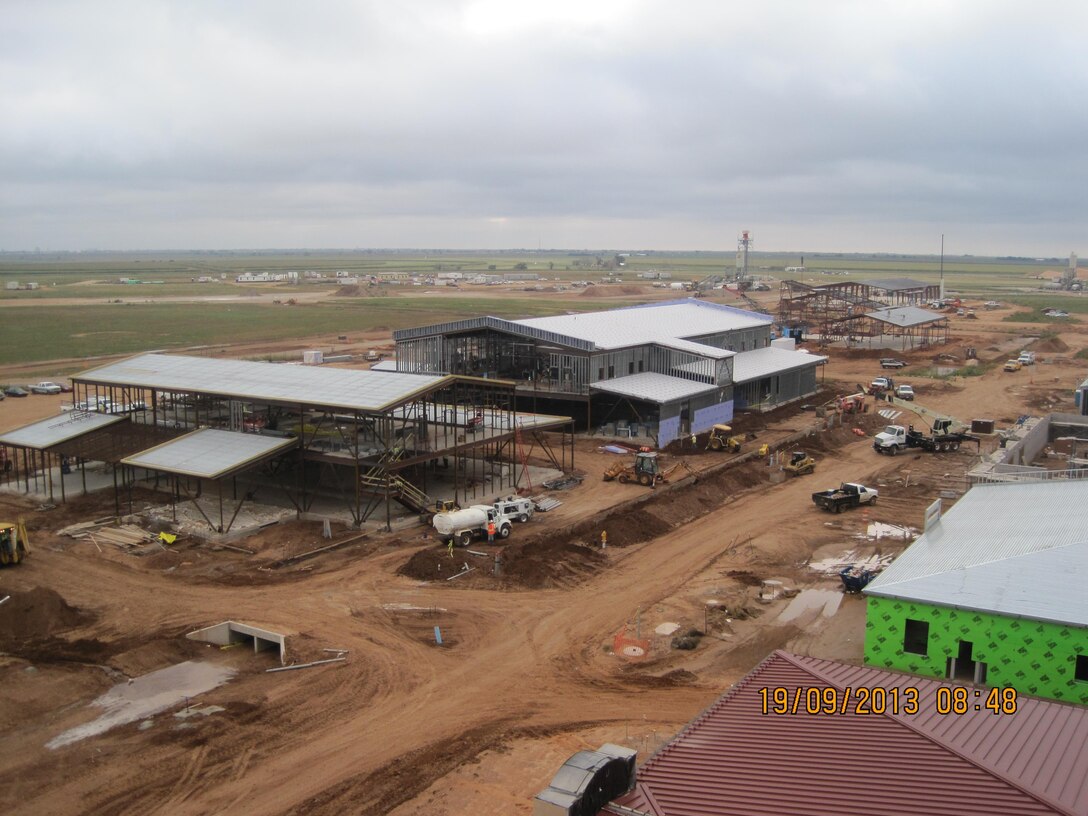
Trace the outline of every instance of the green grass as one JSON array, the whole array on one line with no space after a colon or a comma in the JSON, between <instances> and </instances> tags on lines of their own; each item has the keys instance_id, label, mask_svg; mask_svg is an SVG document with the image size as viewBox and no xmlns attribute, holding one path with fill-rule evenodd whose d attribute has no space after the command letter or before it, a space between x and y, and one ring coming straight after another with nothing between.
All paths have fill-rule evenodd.
<instances>
[{"instance_id":1,"label":"green grass","mask_svg":"<svg viewBox=\"0 0 1088 816\"><path fill-rule=\"evenodd\" d=\"M23 363L74 357L87 357L230 343L288 340L326 334L348 334L371 330L391 330L478 316L484 312L511 319L549 315L571 310L592 310L600 307L597 303L577 304L546 299L514 298L481 302L472 298L345 298L314 305L281 306L238 303L134 303L48 307L47 311L28 307L5 309L4 343L0 345L0 364Z\"/></svg>"}]
</instances>

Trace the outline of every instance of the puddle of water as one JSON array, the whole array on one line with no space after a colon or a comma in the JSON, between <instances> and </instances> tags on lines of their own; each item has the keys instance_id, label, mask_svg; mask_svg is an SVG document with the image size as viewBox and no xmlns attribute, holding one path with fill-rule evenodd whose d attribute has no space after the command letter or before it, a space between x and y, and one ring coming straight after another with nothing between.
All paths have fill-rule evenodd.
<instances>
[{"instance_id":1,"label":"puddle of water","mask_svg":"<svg viewBox=\"0 0 1088 816\"><path fill-rule=\"evenodd\" d=\"M56 749L105 732L115 727L137 721L176 705L225 683L236 673L234 669L196 661L187 661L114 686L90 704L106 710L97 720L69 729L46 743L48 749Z\"/></svg>"},{"instance_id":2,"label":"puddle of water","mask_svg":"<svg viewBox=\"0 0 1088 816\"><path fill-rule=\"evenodd\" d=\"M831 617L837 612L843 596L842 592L822 589L806 589L793 598L790 603L782 612L776 622L783 623L794 621L804 616L810 616L814 618L818 616Z\"/></svg>"}]
</instances>

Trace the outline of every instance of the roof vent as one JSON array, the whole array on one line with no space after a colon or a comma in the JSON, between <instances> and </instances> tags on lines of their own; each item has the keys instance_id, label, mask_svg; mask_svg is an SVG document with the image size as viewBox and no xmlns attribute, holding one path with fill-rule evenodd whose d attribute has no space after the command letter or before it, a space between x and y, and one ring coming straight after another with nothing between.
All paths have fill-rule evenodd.
<instances>
[{"instance_id":1,"label":"roof vent","mask_svg":"<svg viewBox=\"0 0 1088 816\"><path fill-rule=\"evenodd\" d=\"M631 790L635 782L636 751L607 742L596 751L581 751L573 755L558 771L547 788L534 798L534 816L594 816L605 804Z\"/></svg>"}]
</instances>

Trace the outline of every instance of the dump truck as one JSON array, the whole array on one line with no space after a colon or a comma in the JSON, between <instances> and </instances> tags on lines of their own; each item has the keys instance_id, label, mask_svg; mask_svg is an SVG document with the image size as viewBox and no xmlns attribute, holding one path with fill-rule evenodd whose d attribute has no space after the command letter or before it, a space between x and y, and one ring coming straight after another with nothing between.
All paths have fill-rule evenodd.
<instances>
[{"instance_id":1,"label":"dump truck","mask_svg":"<svg viewBox=\"0 0 1088 816\"><path fill-rule=\"evenodd\" d=\"M21 521L17 523L9 522L0 522L0 565L17 564L24 560L31 550L24 523Z\"/></svg>"},{"instance_id":2,"label":"dump truck","mask_svg":"<svg viewBox=\"0 0 1088 816\"><path fill-rule=\"evenodd\" d=\"M813 458L803 451L794 451L791 455L790 460L782 466L782 470L787 473L794 476L805 475L814 472L816 462Z\"/></svg>"},{"instance_id":3,"label":"dump truck","mask_svg":"<svg viewBox=\"0 0 1088 816\"><path fill-rule=\"evenodd\" d=\"M605 482L615 479L623 483L635 481L642 485L654 487L658 483L665 483L678 469L683 469L692 475L696 475L694 470L683 461L678 462L667 469L662 468L656 452L641 452L636 454L634 462L618 462L610 467L604 472L602 477Z\"/></svg>"},{"instance_id":4,"label":"dump truck","mask_svg":"<svg viewBox=\"0 0 1088 816\"><path fill-rule=\"evenodd\" d=\"M728 450L729 452L736 453L740 452L743 440L741 436L731 435L732 427L726 424L715 424L712 428L708 438L707 448L711 450Z\"/></svg>"},{"instance_id":5,"label":"dump truck","mask_svg":"<svg viewBox=\"0 0 1088 816\"><path fill-rule=\"evenodd\" d=\"M980 447L981 440L976 436L966 433L952 430L952 421L948 419L937 419L928 434L917 430L912 426L892 425L886 426L882 432L877 434L872 447L879 453L894 455L909 448L915 448L929 452L957 451L963 442L973 442Z\"/></svg>"},{"instance_id":6,"label":"dump truck","mask_svg":"<svg viewBox=\"0 0 1088 816\"><path fill-rule=\"evenodd\" d=\"M453 543L461 547L469 546L474 538L487 536L488 523L494 522L496 539L507 539L512 531L511 519L493 506L485 505L474 505L464 509L436 513L431 522L437 537L445 543Z\"/></svg>"},{"instance_id":7,"label":"dump truck","mask_svg":"<svg viewBox=\"0 0 1088 816\"><path fill-rule=\"evenodd\" d=\"M812 500L817 507L832 513L840 513L850 508L865 504L873 505L877 502L878 490L856 483L841 483L839 487L813 493Z\"/></svg>"}]
</instances>

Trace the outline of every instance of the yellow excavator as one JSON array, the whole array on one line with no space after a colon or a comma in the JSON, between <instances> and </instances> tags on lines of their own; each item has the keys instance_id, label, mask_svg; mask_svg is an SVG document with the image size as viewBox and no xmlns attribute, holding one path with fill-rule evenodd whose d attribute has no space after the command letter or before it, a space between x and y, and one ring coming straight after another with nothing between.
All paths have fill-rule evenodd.
<instances>
[{"instance_id":1,"label":"yellow excavator","mask_svg":"<svg viewBox=\"0 0 1088 816\"><path fill-rule=\"evenodd\" d=\"M18 523L6 522L0 522L0 565L16 564L21 562L30 553L30 547L24 523L21 519Z\"/></svg>"}]
</instances>

